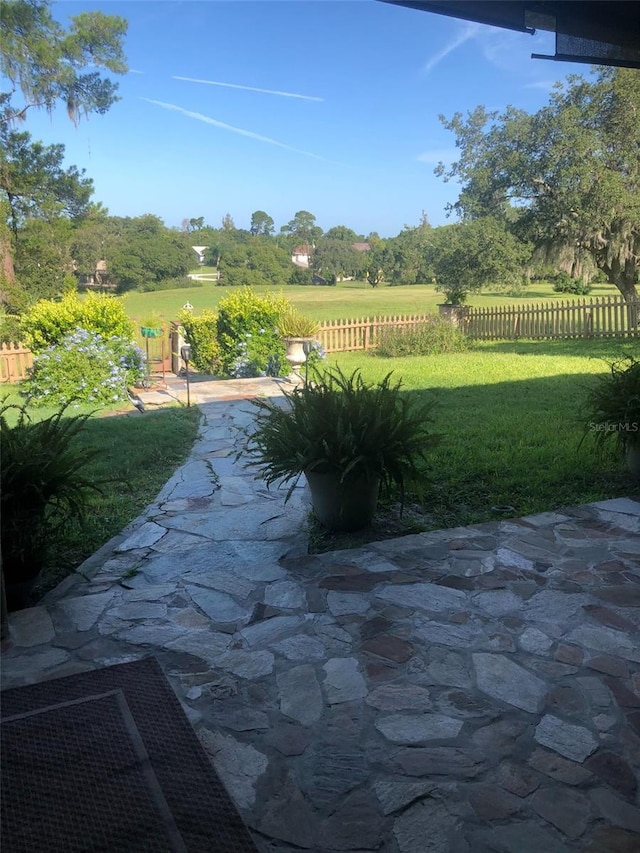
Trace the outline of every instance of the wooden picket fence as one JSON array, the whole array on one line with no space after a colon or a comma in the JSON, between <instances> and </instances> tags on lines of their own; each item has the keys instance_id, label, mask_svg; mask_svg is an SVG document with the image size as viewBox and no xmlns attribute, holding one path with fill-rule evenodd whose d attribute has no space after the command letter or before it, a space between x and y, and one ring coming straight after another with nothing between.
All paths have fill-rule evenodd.
<instances>
[{"instance_id":1,"label":"wooden picket fence","mask_svg":"<svg viewBox=\"0 0 640 853\"><path fill-rule=\"evenodd\" d=\"M476 340L501 340L521 338L534 339L603 338L640 337L640 299L633 304L627 303L622 296L615 295L588 299L566 300L518 306L511 305L486 308L469 308L460 325L468 335Z\"/></svg>"},{"instance_id":2,"label":"wooden picket fence","mask_svg":"<svg viewBox=\"0 0 640 853\"><path fill-rule=\"evenodd\" d=\"M318 337L326 352L340 352L375 348L380 330L387 327L409 328L427 323L432 319L432 315L426 314L418 315L400 315L357 319L353 320L332 320L321 323L319 328Z\"/></svg>"},{"instance_id":3,"label":"wooden picket fence","mask_svg":"<svg viewBox=\"0 0 640 853\"><path fill-rule=\"evenodd\" d=\"M627 303L622 296L606 296L589 299L565 300L537 304L511 305L489 308L462 308L456 322L473 339L486 340L594 338L640 338L640 299L631 304ZM434 316L426 313L343 320L324 321L320 326L318 337L327 353L372 349L377 346L379 333L383 328L393 327L406 329L430 322ZM18 382L26 378L33 363L33 355L23 344L0 344L0 383ZM166 343L164 337L150 340L150 362L165 371L179 369L177 338L170 337L170 343Z\"/></svg>"},{"instance_id":4,"label":"wooden picket fence","mask_svg":"<svg viewBox=\"0 0 640 853\"><path fill-rule=\"evenodd\" d=\"M0 382L12 383L21 381L27 377L29 369L33 364L33 356L30 350L21 344L15 343L2 343L0 346Z\"/></svg>"},{"instance_id":5,"label":"wooden picket fence","mask_svg":"<svg viewBox=\"0 0 640 853\"><path fill-rule=\"evenodd\" d=\"M613 338L640 337L640 299L633 304L627 303L622 296L607 296L588 299L564 300L544 303L483 308L463 307L458 313L457 323L472 339L483 340L597 338ZM326 321L320 325L318 337L327 353L369 349L375 348L380 330L390 326L408 328L430 322L433 315L420 314Z\"/></svg>"}]
</instances>

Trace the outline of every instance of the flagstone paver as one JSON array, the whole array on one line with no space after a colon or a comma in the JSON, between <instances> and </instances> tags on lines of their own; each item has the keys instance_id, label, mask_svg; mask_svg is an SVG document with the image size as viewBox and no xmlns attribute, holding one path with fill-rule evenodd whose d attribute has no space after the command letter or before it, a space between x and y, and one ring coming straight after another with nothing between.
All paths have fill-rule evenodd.
<instances>
[{"instance_id":1,"label":"flagstone paver","mask_svg":"<svg viewBox=\"0 0 640 853\"><path fill-rule=\"evenodd\" d=\"M307 491L300 486L285 505L285 489L268 490L236 457L253 416L245 396L282 392L273 380L215 383L216 391L194 382L191 394L204 412L200 435L189 461L171 477L152 506L116 540L34 608L11 615L11 646L2 653L3 688L155 654L163 667L221 777L265 853L353 851L387 853L560 853L640 850L640 498L629 497L517 519L421 534L316 556L306 555Z\"/></svg>"}]
</instances>

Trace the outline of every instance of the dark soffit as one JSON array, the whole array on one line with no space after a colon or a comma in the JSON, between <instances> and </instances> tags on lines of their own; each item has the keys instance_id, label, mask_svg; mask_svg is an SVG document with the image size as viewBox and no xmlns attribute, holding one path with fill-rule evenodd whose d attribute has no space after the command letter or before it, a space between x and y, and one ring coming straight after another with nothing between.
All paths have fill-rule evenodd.
<instances>
[{"instance_id":1,"label":"dark soffit","mask_svg":"<svg viewBox=\"0 0 640 853\"><path fill-rule=\"evenodd\" d=\"M587 0L583 2L575 0L435 0L381 0L386 3L532 34L538 29L556 32L556 56L544 56L533 54L535 58L640 68L640 2L612 0Z\"/></svg>"}]
</instances>

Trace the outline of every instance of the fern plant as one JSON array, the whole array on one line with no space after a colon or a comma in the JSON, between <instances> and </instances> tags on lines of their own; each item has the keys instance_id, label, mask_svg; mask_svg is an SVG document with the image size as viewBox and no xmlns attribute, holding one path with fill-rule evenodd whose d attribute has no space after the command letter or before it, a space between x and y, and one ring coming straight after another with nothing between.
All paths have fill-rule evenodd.
<instances>
[{"instance_id":1,"label":"fern plant","mask_svg":"<svg viewBox=\"0 0 640 853\"><path fill-rule=\"evenodd\" d=\"M291 494L302 473L335 474L340 482L378 479L387 490L394 485L398 488L402 503L408 483L418 488L421 462L425 461L438 436L432 432L431 401L402 393L400 381L393 381L391 372L377 385L365 382L359 369L347 376L339 367L316 373L313 380L285 394L285 406L261 398L253 402L258 409L255 429L248 439L249 457L269 486L277 481L292 482L287 497Z\"/></svg>"},{"instance_id":2,"label":"fern plant","mask_svg":"<svg viewBox=\"0 0 640 853\"><path fill-rule=\"evenodd\" d=\"M83 519L85 498L89 490L99 490L99 486L84 475L85 465L100 452L76 446L75 438L82 430L89 414L65 417L65 406L47 419L36 422L31 421L25 406L3 404L0 408L0 438L3 446L0 463L1 481L1 509L2 563L4 576L8 584L19 584L33 579L41 570L48 542L59 527L71 517ZM18 411L17 423L11 425L6 415L11 408Z\"/></svg>"},{"instance_id":3,"label":"fern plant","mask_svg":"<svg viewBox=\"0 0 640 853\"><path fill-rule=\"evenodd\" d=\"M585 433L592 433L598 445L602 447L605 442L615 440L624 453L631 447L640 446L640 361L630 354L609 364L609 373L599 377L587 395Z\"/></svg>"}]
</instances>

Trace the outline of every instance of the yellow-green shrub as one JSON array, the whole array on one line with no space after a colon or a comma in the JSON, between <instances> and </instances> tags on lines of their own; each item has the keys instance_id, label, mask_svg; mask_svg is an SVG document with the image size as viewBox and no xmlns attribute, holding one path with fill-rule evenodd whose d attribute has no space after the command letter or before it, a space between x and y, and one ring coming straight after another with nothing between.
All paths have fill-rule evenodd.
<instances>
[{"instance_id":1,"label":"yellow-green shrub","mask_svg":"<svg viewBox=\"0 0 640 853\"><path fill-rule=\"evenodd\" d=\"M242 287L221 300L218 306L217 328L223 368L228 375L242 377L265 375L277 375L288 371L285 355L285 348L278 329L279 318L290 308L288 300L282 295L272 294L258 295L250 287Z\"/></svg>"},{"instance_id":2,"label":"yellow-green shrub","mask_svg":"<svg viewBox=\"0 0 640 853\"><path fill-rule=\"evenodd\" d=\"M116 336L129 341L133 335L133 324L127 316L122 298L103 294L91 294L81 301L76 293L67 293L59 301L49 300L39 300L22 315L20 330L23 342L35 353L53 345L59 344L62 339L77 328L95 332L107 339Z\"/></svg>"},{"instance_id":3,"label":"yellow-green shrub","mask_svg":"<svg viewBox=\"0 0 640 853\"><path fill-rule=\"evenodd\" d=\"M205 309L200 316L194 316L190 310L183 310L179 315L179 321L184 330L185 339L191 346L191 360L196 369L201 372L213 375L219 374L221 369L221 357L220 348L217 337L217 314L211 310Z\"/></svg>"}]
</instances>

